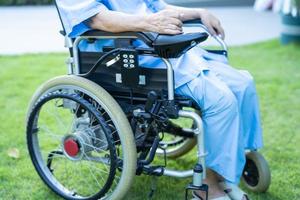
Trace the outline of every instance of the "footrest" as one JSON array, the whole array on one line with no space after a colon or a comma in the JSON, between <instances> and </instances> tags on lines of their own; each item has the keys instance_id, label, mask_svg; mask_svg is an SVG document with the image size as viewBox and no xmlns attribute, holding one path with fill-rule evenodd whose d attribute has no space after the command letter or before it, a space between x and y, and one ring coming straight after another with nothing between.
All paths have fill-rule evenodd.
<instances>
[{"instance_id":1,"label":"footrest","mask_svg":"<svg viewBox=\"0 0 300 200\"><path fill-rule=\"evenodd\" d=\"M200 191L205 192L205 198L202 198L200 197L201 200L208 200L208 189L209 189L208 185L204 184L203 184L200 186L196 186L191 183L186 187L185 198L185 200L188 200L188 197L189 191L192 191L192 193L195 191Z\"/></svg>"},{"instance_id":2,"label":"footrest","mask_svg":"<svg viewBox=\"0 0 300 200\"><path fill-rule=\"evenodd\" d=\"M156 176L162 176L164 173L164 166L144 166L143 168L143 172L145 175Z\"/></svg>"}]
</instances>

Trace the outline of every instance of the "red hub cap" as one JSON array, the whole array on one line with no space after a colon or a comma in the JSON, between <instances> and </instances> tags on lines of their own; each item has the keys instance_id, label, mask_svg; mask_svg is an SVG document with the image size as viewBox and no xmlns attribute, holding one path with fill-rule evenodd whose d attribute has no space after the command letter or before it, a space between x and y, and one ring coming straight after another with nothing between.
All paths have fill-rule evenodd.
<instances>
[{"instance_id":1,"label":"red hub cap","mask_svg":"<svg viewBox=\"0 0 300 200\"><path fill-rule=\"evenodd\" d=\"M64 141L64 147L65 151L69 156L74 157L79 153L79 147L77 142L73 139L68 139Z\"/></svg>"}]
</instances>

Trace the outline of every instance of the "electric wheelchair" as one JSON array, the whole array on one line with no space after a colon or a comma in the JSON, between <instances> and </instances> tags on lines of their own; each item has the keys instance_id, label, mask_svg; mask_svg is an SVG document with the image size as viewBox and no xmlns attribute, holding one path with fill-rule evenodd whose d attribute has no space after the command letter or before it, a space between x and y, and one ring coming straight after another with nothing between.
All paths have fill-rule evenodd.
<instances>
[{"instance_id":1,"label":"electric wheelchair","mask_svg":"<svg viewBox=\"0 0 300 200\"><path fill-rule=\"evenodd\" d=\"M71 53L67 61L68 69L68 75L53 78L40 86L32 98L28 109L27 120L27 145L32 162L38 174L48 187L60 196L66 199L109 199L116 200L124 198L132 183L134 176L144 174L155 176L170 176L180 178L193 177L191 182L186 188L185 198L188 199L188 190L197 190L208 191L208 187L201 182L205 176L205 148L200 110L192 99L180 96L174 95L174 83L172 66L168 59L178 57L207 39L209 35L204 26L198 21L185 22L185 26L195 26L202 27L204 31L200 32L171 36L152 33L130 32L116 34L100 31L89 31L74 39L68 38L63 30L61 32L65 37L66 45ZM267 162L257 151L246 152L247 161L242 178L245 187L254 192L263 192L267 190L270 184L270 173ZM167 169L166 164L157 166L152 163L156 154L162 156L164 160L177 158L189 152L195 145L197 149L197 162L194 168L184 171ZM114 46L104 46L102 52L81 52L78 47L82 40L92 43L97 39L114 39ZM159 57L166 64L166 69L152 69L140 67L138 63L140 55ZM172 119L187 118L194 122L187 127L181 127ZM213 52L227 56L227 48L224 42L218 37L214 37L224 49ZM142 40L149 48L136 47L131 44L135 40Z\"/></svg>"}]
</instances>

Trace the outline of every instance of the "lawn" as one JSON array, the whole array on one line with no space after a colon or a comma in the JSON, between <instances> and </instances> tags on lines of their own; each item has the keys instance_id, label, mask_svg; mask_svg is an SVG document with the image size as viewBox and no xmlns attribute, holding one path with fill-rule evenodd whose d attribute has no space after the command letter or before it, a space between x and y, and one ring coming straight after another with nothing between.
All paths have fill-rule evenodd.
<instances>
[{"instance_id":1,"label":"lawn","mask_svg":"<svg viewBox=\"0 0 300 200\"><path fill-rule=\"evenodd\" d=\"M254 194L250 193L251 199L264 200L300 200L300 74L300 46L293 45L281 46L276 40L253 45L230 48L230 61L232 65L247 69L252 73L256 80L257 88L259 93L263 123L265 147L262 151L269 163L272 174L272 183L267 193L263 194ZM52 77L67 73L64 63L66 54L41 54L39 55L9 56L0 57L0 159L0 199L60 199L45 186L36 173L32 165L27 152L24 126L25 112L31 96L37 87L44 81ZM166 177L160 177L157 182L157 189L153 199L157 200L162 199L183 199L184 189L190 179L184 179L180 180ZM147 199L152 179L146 176L137 177L126 199L142 200ZM168 162L172 167L185 168L191 167L195 160L195 152L190 152L186 157ZM12 148L17 148L20 152L20 157L15 159L8 156L7 151Z\"/></svg>"}]
</instances>

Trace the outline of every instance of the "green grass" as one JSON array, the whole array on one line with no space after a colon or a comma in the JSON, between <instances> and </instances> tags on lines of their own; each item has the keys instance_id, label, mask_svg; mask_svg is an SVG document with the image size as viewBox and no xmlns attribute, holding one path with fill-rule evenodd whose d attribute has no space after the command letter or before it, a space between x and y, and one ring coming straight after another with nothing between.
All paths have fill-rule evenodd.
<instances>
[{"instance_id":1,"label":"green grass","mask_svg":"<svg viewBox=\"0 0 300 200\"><path fill-rule=\"evenodd\" d=\"M230 61L233 66L239 66L250 71L255 78L260 99L263 122L265 146L262 151L269 163L272 174L272 183L267 194L254 194L250 193L251 199L264 200L295 200L300 199L300 75L300 47L292 45L288 46L282 46L276 41L272 41L248 46L230 48ZM61 54L42 54L40 55L8 56L0 57L0 185L0 199L59 199L42 182L36 173L32 165L27 152L25 138L24 123L26 109L32 94L41 83L52 77L66 73L64 62L67 55ZM184 189L190 179L179 180L174 178L160 177L157 183L157 190L153 199L183 199ZM152 179L146 176L137 177L126 199L146 199L149 191ZM195 160L195 152L191 152L184 158L169 162L170 166L183 169L191 167ZM8 157L7 150L14 147L20 149L20 159L15 159Z\"/></svg>"}]
</instances>

